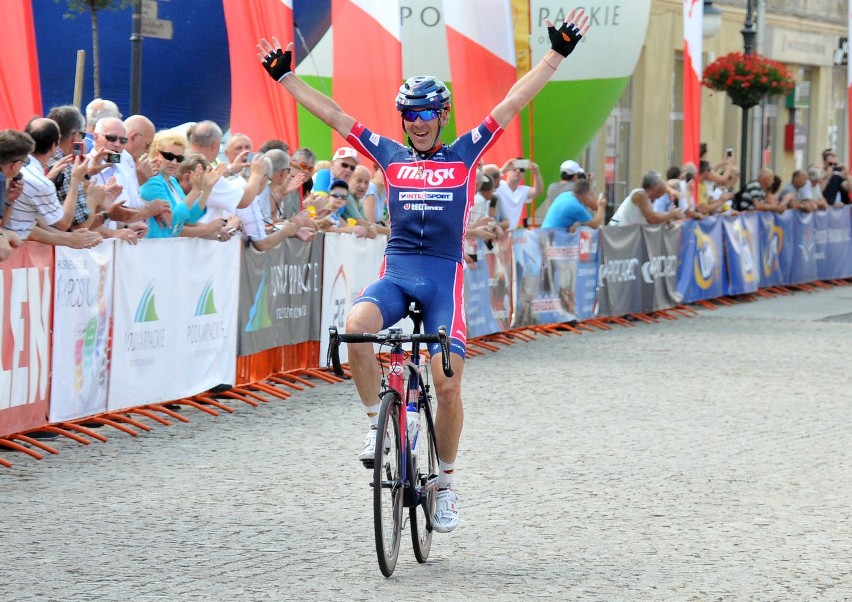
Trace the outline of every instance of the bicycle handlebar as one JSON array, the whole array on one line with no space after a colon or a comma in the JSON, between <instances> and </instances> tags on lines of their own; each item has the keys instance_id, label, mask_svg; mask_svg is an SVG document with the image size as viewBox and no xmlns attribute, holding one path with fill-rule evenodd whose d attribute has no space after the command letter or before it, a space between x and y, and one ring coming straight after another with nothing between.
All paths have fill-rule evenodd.
<instances>
[{"instance_id":1,"label":"bicycle handlebar","mask_svg":"<svg viewBox=\"0 0 852 602\"><path fill-rule=\"evenodd\" d=\"M364 334L355 333L349 334L340 334L335 326L329 326L329 332L330 336L327 363L332 365L334 373L338 376L343 376L344 373L339 359L339 346L341 342L352 343L406 343L410 342L429 343L439 343L442 351L442 367L444 374L448 377L452 377L454 373L450 365L449 342L445 326L439 326L437 334L409 333L408 334L396 332Z\"/></svg>"}]
</instances>

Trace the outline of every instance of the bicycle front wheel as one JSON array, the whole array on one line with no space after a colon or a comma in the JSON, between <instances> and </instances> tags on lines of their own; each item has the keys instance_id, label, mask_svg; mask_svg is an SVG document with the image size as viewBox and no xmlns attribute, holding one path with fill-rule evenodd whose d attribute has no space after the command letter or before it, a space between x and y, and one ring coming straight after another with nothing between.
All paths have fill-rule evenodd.
<instances>
[{"instance_id":1,"label":"bicycle front wheel","mask_svg":"<svg viewBox=\"0 0 852 602\"><path fill-rule=\"evenodd\" d=\"M435 440L434 425L430 401L421 391L420 414L420 429L416 443L416 459L413 463L415 467L413 478L414 486L419 499L418 505L410 508L411 537L415 556L418 562L423 563L427 561L430 552L432 540L431 520L434 515L436 499L436 486L438 470L438 461Z\"/></svg>"},{"instance_id":2,"label":"bicycle front wheel","mask_svg":"<svg viewBox=\"0 0 852 602\"><path fill-rule=\"evenodd\" d=\"M388 392L382 395L377 427L373 482L374 514L374 526L377 557L381 571L385 577L390 577L396 566L399 551L403 522L402 448L404 434L400 432L399 421L401 404L395 392Z\"/></svg>"}]
</instances>

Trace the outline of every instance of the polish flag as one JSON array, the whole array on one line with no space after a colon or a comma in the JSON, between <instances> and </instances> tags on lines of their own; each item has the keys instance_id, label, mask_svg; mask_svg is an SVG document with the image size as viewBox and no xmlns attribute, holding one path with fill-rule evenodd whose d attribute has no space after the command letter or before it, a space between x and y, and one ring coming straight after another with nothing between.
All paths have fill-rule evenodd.
<instances>
[{"instance_id":1,"label":"polish flag","mask_svg":"<svg viewBox=\"0 0 852 602\"><path fill-rule=\"evenodd\" d=\"M225 18L230 50L231 94L232 99L230 128L232 133L244 133L250 137L255 148L270 138L281 139L295 149L299 147L296 101L279 83L270 78L256 57L256 45L261 38L277 37L284 48L294 39L292 0L223 0Z\"/></svg>"},{"instance_id":2,"label":"polish flag","mask_svg":"<svg viewBox=\"0 0 852 602\"><path fill-rule=\"evenodd\" d=\"M457 132L463 133L479 125L483 120L504 97L516 80L516 63L511 6L510 0L444 0L443 4L452 84L452 110L455 116ZM485 155L486 162L502 165L508 158L522 157L520 120L516 117L507 128L505 132Z\"/></svg>"},{"instance_id":3,"label":"polish flag","mask_svg":"<svg viewBox=\"0 0 852 602\"><path fill-rule=\"evenodd\" d=\"M693 163L698 168L698 148L701 143L701 56L703 39L702 26L704 19L704 3L700 0L683 0L683 163Z\"/></svg>"},{"instance_id":4,"label":"polish flag","mask_svg":"<svg viewBox=\"0 0 852 602\"><path fill-rule=\"evenodd\" d=\"M400 5L399 0L332 0L333 66L332 96L345 112L374 132L395 139L401 139L401 121L393 103L402 82L402 59ZM333 137L334 148L347 144L336 132Z\"/></svg>"},{"instance_id":5,"label":"polish flag","mask_svg":"<svg viewBox=\"0 0 852 602\"><path fill-rule=\"evenodd\" d=\"M29 0L13 0L3 3L3 18L4 22L3 41L7 51L0 53L0 129L23 129L31 117L42 114L42 104L32 5Z\"/></svg>"}]
</instances>

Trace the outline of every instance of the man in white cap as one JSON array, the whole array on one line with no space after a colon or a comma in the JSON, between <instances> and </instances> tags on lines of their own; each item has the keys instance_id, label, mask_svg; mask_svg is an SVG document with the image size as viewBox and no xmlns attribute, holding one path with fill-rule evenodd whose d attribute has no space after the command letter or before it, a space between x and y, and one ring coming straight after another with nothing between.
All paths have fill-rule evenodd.
<instances>
[{"instance_id":1,"label":"man in white cap","mask_svg":"<svg viewBox=\"0 0 852 602\"><path fill-rule=\"evenodd\" d=\"M576 161L570 160L565 160L560 167L560 180L549 185L545 201L538 207L536 212L539 223L543 223L547 212L552 203L555 198L564 192L573 191L576 180L588 178L586 172Z\"/></svg>"}]
</instances>

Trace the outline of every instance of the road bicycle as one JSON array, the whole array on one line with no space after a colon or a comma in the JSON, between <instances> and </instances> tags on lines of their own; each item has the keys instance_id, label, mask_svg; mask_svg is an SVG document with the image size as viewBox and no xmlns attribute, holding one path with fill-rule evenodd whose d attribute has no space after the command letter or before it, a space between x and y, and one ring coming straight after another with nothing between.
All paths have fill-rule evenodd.
<instances>
[{"instance_id":1,"label":"road bicycle","mask_svg":"<svg viewBox=\"0 0 852 602\"><path fill-rule=\"evenodd\" d=\"M408 313L415 325L413 334L405 334L401 328L389 328L386 333L366 334L340 334L334 326L330 327L329 362L338 376L344 375L339 356L339 343L374 343L390 347L389 361L382 363L382 373L376 444L376 460L372 463L373 481L374 532L378 562L383 576L390 577L396 567L404 521L404 507L409 509L410 530L415 557L419 563L426 563L431 548L438 468L437 450L431 399L428 364L421 363L420 344L440 343L442 352L442 368L447 377L452 376L446 327L440 326L437 334L422 333L422 313L413 303ZM402 344L411 344L411 352L407 355Z\"/></svg>"}]
</instances>

